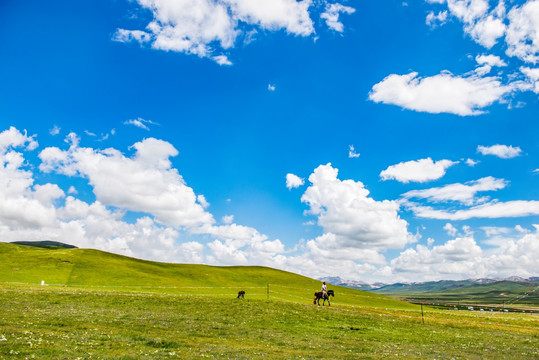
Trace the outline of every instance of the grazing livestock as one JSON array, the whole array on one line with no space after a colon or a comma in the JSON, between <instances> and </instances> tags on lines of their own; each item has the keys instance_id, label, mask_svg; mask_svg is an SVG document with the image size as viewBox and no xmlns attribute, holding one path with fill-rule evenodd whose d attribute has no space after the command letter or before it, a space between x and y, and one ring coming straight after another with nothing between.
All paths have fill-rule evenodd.
<instances>
[{"instance_id":1,"label":"grazing livestock","mask_svg":"<svg viewBox=\"0 0 539 360\"><path fill-rule=\"evenodd\" d=\"M237 298L239 299L240 297L243 298L244 298L245 292L246 291L241 290L243 291L239 291L238 294Z\"/></svg>"},{"instance_id":2,"label":"grazing livestock","mask_svg":"<svg viewBox=\"0 0 539 360\"><path fill-rule=\"evenodd\" d=\"M316 304L321 305L319 303L320 299L323 299L323 307L325 304L326 299L328 302L329 307L330 305L330 301L329 296L335 296L333 290L328 290L326 294L325 295L322 291L318 292L315 292L315 298L313 302L313 304Z\"/></svg>"}]
</instances>

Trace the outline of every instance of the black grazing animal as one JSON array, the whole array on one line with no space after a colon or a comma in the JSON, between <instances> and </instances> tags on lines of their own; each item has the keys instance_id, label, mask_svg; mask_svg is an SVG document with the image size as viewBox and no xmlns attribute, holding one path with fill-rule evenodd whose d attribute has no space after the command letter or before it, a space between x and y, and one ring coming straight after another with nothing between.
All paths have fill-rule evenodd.
<instances>
[{"instance_id":1,"label":"black grazing animal","mask_svg":"<svg viewBox=\"0 0 539 360\"><path fill-rule=\"evenodd\" d=\"M241 290L243 291L239 291L238 294L237 298L239 299L240 297L243 298L244 298L245 292L246 291Z\"/></svg>"},{"instance_id":2,"label":"black grazing animal","mask_svg":"<svg viewBox=\"0 0 539 360\"><path fill-rule=\"evenodd\" d=\"M328 302L329 307L330 305L329 295L330 296L335 296L333 290L328 290L326 294L325 295L322 291L318 292L315 292L315 298L313 302L313 304L319 303L318 304L319 305L321 304L319 304L320 299L323 299L323 307L325 304L326 299Z\"/></svg>"}]
</instances>

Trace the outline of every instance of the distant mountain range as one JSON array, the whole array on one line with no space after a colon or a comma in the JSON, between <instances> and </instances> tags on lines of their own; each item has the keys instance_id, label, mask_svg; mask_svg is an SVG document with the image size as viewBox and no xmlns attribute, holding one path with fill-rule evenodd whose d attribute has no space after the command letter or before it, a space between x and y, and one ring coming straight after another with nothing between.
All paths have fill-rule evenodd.
<instances>
[{"instance_id":1,"label":"distant mountain range","mask_svg":"<svg viewBox=\"0 0 539 360\"><path fill-rule=\"evenodd\" d=\"M44 241L17 241L11 242L12 244L29 246L45 248L63 248L70 249L77 248L76 246L67 244L61 242L46 240Z\"/></svg>"},{"instance_id":2,"label":"distant mountain range","mask_svg":"<svg viewBox=\"0 0 539 360\"><path fill-rule=\"evenodd\" d=\"M445 280L426 282L398 283L391 284L379 283L374 283L370 284L365 282L352 280L345 280L337 276L335 277L324 277L318 280L324 281L330 284L383 294L396 294L430 292L443 291L451 289L461 288L479 285L491 284L504 281L519 283L528 283L539 282L539 277L531 277L526 279L521 277L515 276L504 278L484 278L455 281L451 280Z\"/></svg>"}]
</instances>

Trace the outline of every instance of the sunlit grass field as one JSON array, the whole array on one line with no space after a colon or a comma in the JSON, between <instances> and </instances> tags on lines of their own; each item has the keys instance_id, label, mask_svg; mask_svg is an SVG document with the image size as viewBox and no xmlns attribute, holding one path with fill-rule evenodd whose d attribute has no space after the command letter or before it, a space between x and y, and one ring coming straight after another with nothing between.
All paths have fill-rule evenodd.
<instances>
[{"instance_id":1,"label":"sunlit grass field","mask_svg":"<svg viewBox=\"0 0 539 360\"><path fill-rule=\"evenodd\" d=\"M289 273L261 267L239 267L229 268L151 263L91 250L52 250L0 244L0 359L192 359L203 358L226 359L404 359L539 359L539 317L530 314L452 311L442 311L425 307L422 318L421 307L378 295L332 286L336 293L330 307L312 305L313 293L321 286L318 281ZM240 288L246 291L245 299L235 299ZM39 285L43 279L47 285Z\"/></svg>"}]
</instances>

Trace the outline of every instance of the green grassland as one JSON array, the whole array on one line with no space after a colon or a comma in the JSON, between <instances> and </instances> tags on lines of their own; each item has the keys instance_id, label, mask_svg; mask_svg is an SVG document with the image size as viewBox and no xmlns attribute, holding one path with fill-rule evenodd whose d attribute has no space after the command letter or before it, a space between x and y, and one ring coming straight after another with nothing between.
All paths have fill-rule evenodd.
<instances>
[{"instance_id":1,"label":"green grassland","mask_svg":"<svg viewBox=\"0 0 539 360\"><path fill-rule=\"evenodd\" d=\"M535 359L539 358L539 317L527 314L442 311L425 307L423 317L419 306L375 294L331 286L336 294L330 307L312 305L313 293L321 286L318 281L290 273L262 267L219 267L154 263L86 249L43 249L0 243L0 359L194 359L203 358L226 359L404 359ZM238 289L246 290L246 299L235 299ZM43 279L49 285L39 286Z\"/></svg>"},{"instance_id":2,"label":"green grassland","mask_svg":"<svg viewBox=\"0 0 539 360\"><path fill-rule=\"evenodd\" d=\"M511 309L525 309L539 311L539 282L522 282L500 281L494 283L469 285L467 286L441 290L437 289L422 291L415 291L411 290L401 291L397 289L391 292L387 291L385 295L417 302L434 303L442 303L478 305L485 305L504 306Z\"/></svg>"}]
</instances>

